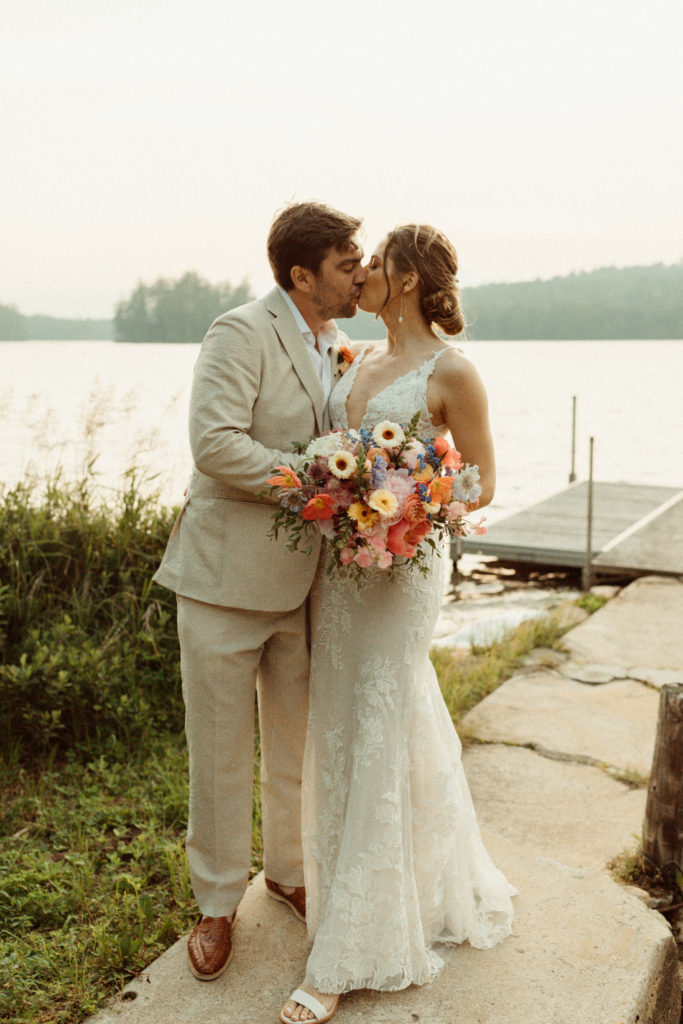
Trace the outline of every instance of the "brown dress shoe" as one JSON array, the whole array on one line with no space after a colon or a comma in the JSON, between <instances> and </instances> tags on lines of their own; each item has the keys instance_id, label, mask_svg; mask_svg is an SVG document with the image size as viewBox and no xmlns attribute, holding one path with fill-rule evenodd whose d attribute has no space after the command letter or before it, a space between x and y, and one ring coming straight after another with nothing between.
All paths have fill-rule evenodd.
<instances>
[{"instance_id":1,"label":"brown dress shoe","mask_svg":"<svg viewBox=\"0 0 683 1024\"><path fill-rule=\"evenodd\" d=\"M188 953L191 971L197 979L208 981L214 979L222 974L231 960L233 951L231 932L235 914L230 917L202 917L191 933L188 940Z\"/></svg>"},{"instance_id":2,"label":"brown dress shoe","mask_svg":"<svg viewBox=\"0 0 683 1024\"><path fill-rule=\"evenodd\" d=\"M306 895L304 886L295 887L292 892L286 894L278 884L266 878L265 882L267 890L267 894L272 898L289 906L292 911L298 919L305 922L306 918Z\"/></svg>"}]
</instances>

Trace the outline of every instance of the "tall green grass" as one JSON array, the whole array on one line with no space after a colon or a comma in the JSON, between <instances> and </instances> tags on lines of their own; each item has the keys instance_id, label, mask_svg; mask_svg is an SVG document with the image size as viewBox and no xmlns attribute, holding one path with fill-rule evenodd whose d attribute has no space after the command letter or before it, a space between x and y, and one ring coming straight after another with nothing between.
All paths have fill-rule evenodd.
<instances>
[{"instance_id":1,"label":"tall green grass","mask_svg":"<svg viewBox=\"0 0 683 1024\"><path fill-rule=\"evenodd\" d=\"M86 756L114 748L135 749L158 729L180 730L183 718L173 595L151 582L151 575L160 561L175 511L158 507L154 498L146 496L134 471L110 507L100 503L91 472L74 484L56 476L41 488L22 483L0 494L0 702L3 712L0 727L0 752L24 757L79 750Z\"/></svg>"}]
</instances>

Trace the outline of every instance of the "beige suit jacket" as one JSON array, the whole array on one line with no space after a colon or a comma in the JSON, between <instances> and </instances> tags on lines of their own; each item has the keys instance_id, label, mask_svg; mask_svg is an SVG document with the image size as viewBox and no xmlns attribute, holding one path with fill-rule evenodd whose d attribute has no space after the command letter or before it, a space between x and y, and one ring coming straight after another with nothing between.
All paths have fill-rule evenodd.
<instances>
[{"instance_id":1,"label":"beige suit jacket","mask_svg":"<svg viewBox=\"0 0 683 1024\"><path fill-rule=\"evenodd\" d=\"M194 465L190 486L154 580L178 594L214 605L272 612L291 610L303 602L311 586L320 551L320 537L313 535L311 555L286 550L286 536L281 532L277 541L267 536L276 506L271 499L257 497L277 463L293 463L292 443L308 439L328 428L323 392L301 334L277 287L264 298L225 313L213 323L204 339L196 365L190 403L189 432ZM334 356L333 375L338 373L337 360ZM346 336L340 333L340 343L347 343Z\"/></svg>"}]
</instances>

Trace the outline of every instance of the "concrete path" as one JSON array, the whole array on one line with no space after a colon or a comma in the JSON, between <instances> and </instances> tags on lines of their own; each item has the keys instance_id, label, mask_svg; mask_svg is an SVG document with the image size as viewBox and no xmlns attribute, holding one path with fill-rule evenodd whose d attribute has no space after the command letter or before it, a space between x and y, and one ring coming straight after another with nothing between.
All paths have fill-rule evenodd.
<instances>
[{"instance_id":1,"label":"concrete path","mask_svg":"<svg viewBox=\"0 0 683 1024\"><path fill-rule=\"evenodd\" d=\"M566 637L567 655L536 651L524 669L471 711L464 722L465 765L486 846L518 891L514 932L503 944L485 953L464 946L448 951L445 969L431 985L392 994L363 991L345 996L336 1019L342 1024L658 1024L680 1024L680 984L676 946L663 916L648 908L640 891L617 884L605 869L611 858L634 846L642 825L646 792L643 785L651 764L658 704L657 687L668 681L683 681L683 582L650 576L633 583ZM276 1021L281 1003L302 978L308 949L305 928L282 906L267 898L261 875L251 885L238 911L235 958L223 978L208 984L195 981L186 964L186 938L176 943L107 1009L92 1019L93 1024L259 1024Z\"/></svg>"}]
</instances>

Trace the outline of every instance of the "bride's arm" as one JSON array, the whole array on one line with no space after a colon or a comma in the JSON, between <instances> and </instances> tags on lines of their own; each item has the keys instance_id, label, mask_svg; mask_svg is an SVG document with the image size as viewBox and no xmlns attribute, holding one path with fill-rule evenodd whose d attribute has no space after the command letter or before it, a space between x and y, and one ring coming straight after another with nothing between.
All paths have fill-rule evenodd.
<instances>
[{"instance_id":1,"label":"bride's arm","mask_svg":"<svg viewBox=\"0 0 683 1024\"><path fill-rule=\"evenodd\" d=\"M483 507L490 503L494 495L496 478L494 449L489 420L487 394L478 372L472 363L459 353L454 350L440 359L430 381L428 392L428 403L434 424L446 423L456 448L460 453L464 463L475 464L479 467L482 492L479 501L479 507Z\"/></svg>"}]
</instances>

